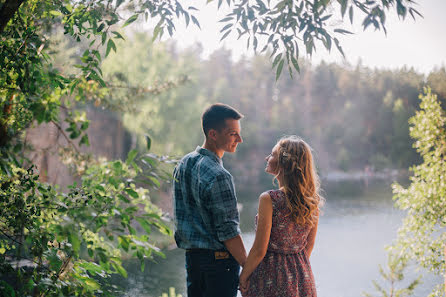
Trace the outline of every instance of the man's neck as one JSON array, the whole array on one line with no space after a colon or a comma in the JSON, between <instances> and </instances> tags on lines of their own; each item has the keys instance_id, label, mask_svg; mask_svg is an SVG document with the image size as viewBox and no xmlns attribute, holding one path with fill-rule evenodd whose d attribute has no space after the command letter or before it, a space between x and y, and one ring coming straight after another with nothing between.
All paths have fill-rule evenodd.
<instances>
[{"instance_id":1,"label":"man's neck","mask_svg":"<svg viewBox=\"0 0 446 297\"><path fill-rule=\"evenodd\" d=\"M214 153L221 159L223 156L225 151L217 149L216 145L213 143L206 140L205 141L202 147Z\"/></svg>"}]
</instances>

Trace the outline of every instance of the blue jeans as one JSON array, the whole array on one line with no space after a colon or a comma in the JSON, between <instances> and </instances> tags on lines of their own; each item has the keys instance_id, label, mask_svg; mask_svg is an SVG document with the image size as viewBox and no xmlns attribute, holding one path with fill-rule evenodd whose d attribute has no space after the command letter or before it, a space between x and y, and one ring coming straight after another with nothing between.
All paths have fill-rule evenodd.
<instances>
[{"instance_id":1,"label":"blue jeans","mask_svg":"<svg viewBox=\"0 0 446 297\"><path fill-rule=\"evenodd\" d=\"M238 288L240 267L238 263L229 252L221 253L211 250L198 249L196 250L186 250L186 257L187 285L187 297L236 297Z\"/></svg>"}]
</instances>

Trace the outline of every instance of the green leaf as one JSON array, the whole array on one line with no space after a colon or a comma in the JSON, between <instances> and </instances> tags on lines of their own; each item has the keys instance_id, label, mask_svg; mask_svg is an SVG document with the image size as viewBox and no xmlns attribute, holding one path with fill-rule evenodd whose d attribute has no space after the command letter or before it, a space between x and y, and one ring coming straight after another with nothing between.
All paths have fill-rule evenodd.
<instances>
[{"instance_id":1,"label":"green leaf","mask_svg":"<svg viewBox=\"0 0 446 297\"><path fill-rule=\"evenodd\" d=\"M151 154L147 154L141 159L144 161L147 163L148 163L153 167L155 167L157 165L156 160L155 158L151 157Z\"/></svg>"},{"instance_id":2,"label":"green leaf","mask_svg":"<svg viewBox=\"0 0 446 297\"><path fill-rule=\"evenodd\" d=\"M300 73L300 69L297 59L292 56L291 55L291 60L294 67L298 73Z\"/></svg>"},{"instance_id":3,"label":"green leaf","mask_svg":"<svg viewBox=\"0 0 446 297\"><path fill-rule=\"evenodd\" d=\"M151 227L149 222L143 218L139 217L136 218L136 219L141 226L146 232L147 234L151 234Z\"/></svg>"},{"instance_id":4,"label":"green leaf","mask_svg":"<svg viewBox=\"0 0 446 297\"><path fill-rule=\"evenodd\" d=\"M104 29L105 25L104 23L101 23L99 27L97 28L97 32L100 32Z\"/></svg>"},{"instance_id":5,"label":"green leaf","mask_svg":"<svg viewBox=\"0 0 446 297\"><path fill-rule=\"evenodd\" d=\"M113 164L113 169L119 172L122 170L122 164L120 160L116 160L118 161L115 161L111 164Z\"/></svg>"},{"instance_id":6,"label":"green leaf","mask_svg":"<svg viewBox=\"0 0 446 297\"><path fill-rule=\"evenodd\" d=\"M85 282L86 288L90 291L96 291L100 289L100 286L98 282L91 278L86 278L88 279L84 279L84 284Z\"/></svg>"},{"instance_id":7,"label":"green leaf","mask_svg":"<svg viewBox=\"0 0 446 297\"><path fill-rule=\"evenodd\" d=\"M86 145L84 146L88 146L90 145L88 135L86 134L84 134L81 138L79 142L79 146Z\"/></svg>"},{"instance_id":8,"label":"green leaf","mask_svg":"<svg viewBox=\"0 0 446 297\"><path fill-rule=\"evenodd\" d=\"M353 34L352 32L342 29L334 29L334 33L335 32L343 34Z\"/></svg>"},{"instance_id":9,"label":"green leaf","mask_svg":"<svg viewBox=\"0 0 446 297\"><path fill-rule=\"evenodd\" d=\"M93 262L83 262L78 265L83 268L89 272L90 273L95 275L97 274L101 274L104 272L103 268L99 265Z\"/></svg>"},{"instance_id":10,"label":"green leaf","mask_svg":"<svg viewBox=\"0 0 446 297\"><path fill-rule=\"evenodd\" d=\"M107 32L103 32L101 36L101 41L102 45L104 45L106 41L107 37Z\"/></svg>"},{"instance_id":11,"label":"green leaf","mask_svg":"<svg viewBox=\"0 0 446 297\"><path fill-rule=\"evenodd\" d=\"M59 11L53 10L52 9L49 13L54 16L63 16L63 13Z\"/></svg>"},{"instance_id":12,"label":"green leaf","mask_svg":"<svg viewBox=\"0 0 446 297\"><path fill-rule=\"evenodd\" d=\"M160 185L160 182L156 178L152 176L148 176L148 177L159 189Z\"/></svg>"},{"instance_id":13,"label":"green leaf","mask_svg":"<svg viewBox=\"0 0 446 297\"><path fill-rule=\"evenodd\" d=\"M137 212L139 208L136 206L129 206L131 207L127 207L125 210L126 213L131 214Z\"/></svg>"},{"instance_id":14,"label":"green leaf","mask_svg":"<svg viewBox=\"0 0 446 297\"><path fill-rule=\"evenodd\" d=\"M149 152L151 148L151 145L152 141L150 136L146 134L145 136L146 142L146 146L148 150Z\"/></svg>"},{"instance_id":15,"label":"green leaf","mask_svg":"<svg viewBox=\"0 0 446 297\"><path fill-rule=\"evenodd\" d=\"M124 277L127 278L127 272L121 264L113 261L114 262L111 262L113 267L114 267L116 271Z\"/></svg>"},{"instance_id":16,"label":"green leaf","mask_svg":"<svg viewBox=\"0 0 446 297\"><path fill-rule=\"evenodd\" d=\"M82 122L81 126L81 130L84 131L88 129L89 125L90 120L89 122L88 120L83 122Z\"/></svg>"},{"instance_id":17,"label":"green leaf","mask_svg":"<svg viewBox=\"0 0 446 297\"><path fill-rule=\"evenodd\" d=\"M184 15L186 23L186 27L188 27L190 21L190 17L188 13L185 13Z\"/></svg>"},{"instance_id":18,"label":"green leaf","mask_svg":"<svg viewBox=\"0 0 446 297\"><path fill-rule=\"evenodd\" d=\"M129 241L126 237L122 236L119 236L118 239L119 245L126 251L128 251L129 247Z\"/></svg>"},{"instance_id":19,"label":"green leaf","mask_svg":"<svg viewBox=\"0 0 446 297\"><path fill-rule=\"evenodd\" d=\"M313 40L312 38L308 40L305 45L306 46L306 50L309 55L311 56L313 51L313 47L314 45Z\"/></svg>"},{"instance_id":20,"label":"green leaf","mask_svg":"<svg viewBox=\"0 0 446 297\"><path fill-rule=\"evenodd\" d=\"M341 2L341 13L342 17L344 17L347 7L347 0L338 0L338 2Z\"/></svg>"},{"instance_id":21,"label":"green leaf","mask_svg":"<svg viewBox=\"0 0 446 297\"><path fill-rule=\"evenodd\" d=\"M157 25L154 30L152 39L153 41L157 39L158 35L165 29L161 26L161 20Z\"/></svg>"},{"instance_id":22,"label":"green leaf","mask_svg":"<svg viewBox=\"0 0 446 297\"><path fill-rule=\"evenodd\" d=\"M120 33L116 31L112 31L112 32L116 37L117 38L121 38L119 39L125 40L125 39Z\"/></svg>"},{"instance_id":23,"label":"green leaf","mask_svg":"<svg viewBox=\"0 0 446 297\"><path fill-rule=\"evenodd\" d=\"M201 27L198 21L195 16L191 15L192 22L201 30Z\"/></svg>"},{"instance_id":24,"label":"green leaf","mask_svg":"<svg viewBox=\"0 0 446 297\"><path fill-rule=\"evenodd\" d=\"M118 198L122 201L126 203L130 203L130 200L128 198L121 194L118 194Z\"/></svg>"},{"instance_id":25,"label":"green leaf","mask_svg":"<svg viewBox=\"0 0 446 297\"><path fill-rule=\"evenodd\" d=\"M139 15L137 14L136 14L132 16L128 19L127 20L122 27L125 27L137 20Z\"/></svg>"},{"instance_id":26,"label":"green leaf","mask_svg":"<svg viewBox=\"0 0 446 297\"><path fill-rule=\"evenodd\" d=\"M126 161L127 164L129 164L134 160L138 153L139 152L135 149L131 150L128 154Z\"/></svg>"},{"instance_id":27,"label":"green leaf","mask_svg":"<svg viewBox=\"0 0 446 297\"><path fill-rule=\"evenodd\" d=\"M136 199L139 197L138 193L132 189L128 188L126 188L125 191L128 195Z\"/></svg>"},{"instance_id":28,"label":"green leaf","mask_svg":"<svg viewBox=\"0 0 446 297\"><path fill-rule=\"evenodd\" d=\"M323 17L323 19L322 17L320 21L322 22L327 20L333 15L331 14L326 16Z\"/></svg>"},{"instance_id":29,"label":"green leaf","mask_svg":"<svg viewBox=\"0 0 446 297\"><path fill-rule=\"evenodd\" d=\"M282 55L282 53L278 54L275 58L273 62L272 68L274 68L278 63L281 59Z\"/></svg>"},{"instance_id":30,"label":"green leaf","mask_svg":"<svg viewBox=\"0 0 446 297\"><path fill-rule=\"evenodd\" d=\"M220 40L220 42L224 40L231 32L230 30L228 31L224 34Z\"/></svg>"},{"instance_id":31,"label":"green leaf","mask_svg":"<svg viewBox=\"0 0 446 297\"><path fill-rule=\"evenodd\" d=\"M68 235L68 240L71 244L74 252L77 253L80 251L80 247L81 243L80 239L77 233L71 232Z\"/></svg>"},{"instance_id":32,"label":"green leaf","mask_svg":"<svg viewBox=\"0 0 446 297\"><path fill-rule=\"evenodd\" d=\"M349 18L352 25L353 23L353 6L350 6L349 11Z\"/></svg>"},{"instance_id":33,"label":"green leaf","mask_svg":"<svg viewBox=\"0 0 446 297\"><path fill-rule=\"evenodd\" d=\"M334 38L335 44L338 50L342 55L344 58L345 56L344 52L342 48L343 47L341 47L338 39L336 38Z\"/></svg>"},{"instance_id":34,"label":"green leaf","mask_svg":"<svg viewBox=\"0 0 446 297\"><path fill-rule=\"evenodd\" d=\"M232 27L232 24L228 24L224 26L220 31L220 33L227 30L228 29Z\"/></svg>"},{"instance_id":35,"label":"green leaf","mask_svg":"<svg viewBox=\"0 0 446 297\"><path fill-rule=\"evenodd\" d=\"M276 81L277 81L281 74L283 68L284 62L284 60L281 60L277 68L276 75Z\"/></svg>"},{"instance_id":36,"label":"green leaf","mask_svg":"<svg viewBox=\"0 0 446 297\"><path fill-rule=\"evenodd\" d=\"M116 46L113 40L111 39L110 38L107 44L106 54L106 58L109 54L111 49L113 49L116 53Z\"/></svg>"},{"instance_id":37,"label":"green leaf","mask_svg":"<svg viewBox=\"0 0 446 297\"><path fill-rule=\"evenodd\" d=\"M233 20L233 17L228 17L224 18L218 21L221 22L225 22Z\"/></svg>"}]
</instances>

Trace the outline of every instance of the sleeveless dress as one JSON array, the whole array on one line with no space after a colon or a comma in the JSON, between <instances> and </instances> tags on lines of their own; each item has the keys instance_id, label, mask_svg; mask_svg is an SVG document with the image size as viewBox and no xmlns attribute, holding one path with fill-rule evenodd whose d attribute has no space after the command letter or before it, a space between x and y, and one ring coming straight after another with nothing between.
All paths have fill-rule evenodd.
<instances>
[{"instance_id":1,"label":"sleeveless dress","mask_svg":"<svg viewBox=\"0 0 446 297\"><path fill-rule=\"evenodd\" d=\"M309 260L304 248L307 242L307 238L311 229L311 226L300 226L293 220L286 205L285 194L280 190L272 190L268 192L272 200L273 211L271 233L267 252L264 258L249 278L249 287L244 297L317 297L314 279Z\"/></svg>"}]
</instances>

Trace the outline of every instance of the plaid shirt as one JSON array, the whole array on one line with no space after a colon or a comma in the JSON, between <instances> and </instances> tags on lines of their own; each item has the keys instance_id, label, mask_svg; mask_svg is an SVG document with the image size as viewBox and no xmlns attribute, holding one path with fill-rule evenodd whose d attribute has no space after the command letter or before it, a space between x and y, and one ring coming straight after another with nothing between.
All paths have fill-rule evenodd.
<instances>
[{"instance_id":1,"label":"plaid shirt","mask_svg":"<svg viewBox=\"0 0 446 297\"><path fill-rule=\"evenodd\" d=\"M199 248L216 250L221 249L226 249L223 242L240 234L239 221L239 214L237 208L237 202L232 175L223 167L222 160L212 152L203 148L197 147L196 150L184 156L174 170L174 204L175 226L175 239L178 247L185 249Z\"/></svg>"}]
</instances>

